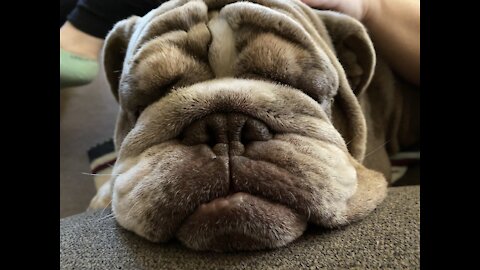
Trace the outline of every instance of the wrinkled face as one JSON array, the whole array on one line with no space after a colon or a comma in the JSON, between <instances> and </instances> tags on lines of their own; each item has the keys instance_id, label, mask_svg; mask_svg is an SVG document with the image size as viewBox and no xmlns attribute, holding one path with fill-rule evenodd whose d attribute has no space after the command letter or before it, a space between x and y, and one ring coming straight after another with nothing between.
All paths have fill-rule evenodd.
<instances>
[{"instance_id":1,"label":"wrinkled face","mask_svg":"<svg viewBox=\"0 0 480 270\"><path fill-rule=\"evenodd\" d=\"M118 154L112 177L112 209L120 225L154 242L164 242L176 237L188 247L200 250L251 250L283 246L301 235L309 222L328 227L341 226L363 215L366 208L371 209L384 197L370 199L370 206L358 206L359 181L361 177L381 179L379 175L367 170L352 157L342 136L332 124L331 113L333 99L339 90L341 74L329 53L314 43L326 39L323 44L331 44L329 39L317 31L312 38L309 23L300 24L294 19L306 12L295 7L296 13L249 3L237 3L216 7L202 1L177 1L163 5L143 18L129 20L128 44L118 89L118 96L121 107L115 137ZM383 181L367 187L383 189ZM263 1L282 6L282 1ZM109 49L107 40L106 55Z\"/></svg>"}]
</instances>

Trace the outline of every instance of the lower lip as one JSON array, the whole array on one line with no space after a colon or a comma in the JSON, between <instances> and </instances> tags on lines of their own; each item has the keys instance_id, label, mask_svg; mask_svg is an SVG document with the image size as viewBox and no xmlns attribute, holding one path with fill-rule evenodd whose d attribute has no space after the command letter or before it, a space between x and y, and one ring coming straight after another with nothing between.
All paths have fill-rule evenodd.
<instances>
[{"instance_id":1,"label":"lower lip","mask_svg":"<svg viewBox=\"0 0 480 270\"><path fill-rule=\"evenodd\" d=\"M225 197L218 198L211 201L210 202L201 204L197 209L198 212L208 213L215 212L225 209L225 210L241 204L249 197L253 197L254 196L243 192L238 192Z\"/></svg>"}]
</instances>

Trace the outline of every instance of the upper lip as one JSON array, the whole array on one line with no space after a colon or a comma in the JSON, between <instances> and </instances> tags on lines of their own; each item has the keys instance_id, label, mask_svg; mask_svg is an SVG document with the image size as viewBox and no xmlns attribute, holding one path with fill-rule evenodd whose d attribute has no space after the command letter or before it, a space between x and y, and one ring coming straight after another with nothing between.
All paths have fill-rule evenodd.
<instances>
[{"instance_id":1,"label":"upper lip","mask_svg":"<svg viewBox=\"0 0 480 270\"><path fill-rule=\"evenodd\" d=\"M230 187L228 196L238 192L242 192L276 203L283 205L297 212L306 216L310 216L310 209L305 209L301 206L311 205L308 196L305 196L307 191L302 189L302 184L305 189L305 183L299 177L273 163L257 160L245 156L229 157L229 158L229 173ZM257 179L246 179L239 175L238 174L238 167L236 172L233 171L234 162L237 158L247 159L255 163L260 162L269 163L266 166L279 173L275 176L269 175L275 178L275 180L265 179L265 175L257 175ZM281 182L281 177L285 177L289 179L298 186L294 187L286 181ZM277 188L273 188L273 184L277 184ZM252 172L246 172L247 175ZM294 203L300 201L303 203ZM237 176L233 174L237 172ZM306 184L310 187L310 184Z\"/></svg>"}]
</instances>

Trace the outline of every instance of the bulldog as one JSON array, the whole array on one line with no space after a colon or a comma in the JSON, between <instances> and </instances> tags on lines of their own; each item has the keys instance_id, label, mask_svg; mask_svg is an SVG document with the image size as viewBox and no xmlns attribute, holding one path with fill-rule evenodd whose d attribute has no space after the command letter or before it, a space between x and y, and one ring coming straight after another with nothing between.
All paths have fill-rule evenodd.
<instances>
[{"instance_id":1,"label":"bulldog","mask_svg":"<svg viewBox=\"0 0 480 270\"><path fill-rule=\"evenodd\" d=\"M220 251L272 249L284 246L301 236L309 223L328 228L337 228L362 219L374 210L386 196L391 166L387 157L402 148L418 143L418 90L398 79L376 53L366 30L361 23L351 17L330 11L314 10L297 0L252 0L246 1L224 0L173 0L163 4L143 17L131 17L116 24L107 37L104 48L104 66L109 85L120 106L114 139L118 155L111 178L91 201L91 208L102 208L111 203L113 213L120 226L154 242L165 242L175 238L191 249Z\"/></svg>"}]
</instances>

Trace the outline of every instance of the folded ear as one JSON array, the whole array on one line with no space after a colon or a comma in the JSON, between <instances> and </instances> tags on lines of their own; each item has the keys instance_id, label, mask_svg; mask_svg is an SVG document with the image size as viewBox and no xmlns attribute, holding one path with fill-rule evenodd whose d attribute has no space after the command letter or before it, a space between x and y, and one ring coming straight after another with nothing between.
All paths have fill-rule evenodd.
<instances>
[{"instance_id":1,"label":"folded ear","mask_svg":"<svg viewBox=\"0 0 480 270\"><path fill-rule=\"evenodd\" d=\"M129 18L118 22L109 33L106 38L103 50L103 58L106 77L110 85L111 90L118 102L118 95L119 81L122 73L125 56L129 41L133 33L136 22L139 17L137 16L133 16Z\"/></svg>"},{"instance_id":2,"label":"folded ear","mask_svg":"<svg viewBox=\"0 0 480 270\"><path fill-rule=\"evenodd\" d=\"M331 39L338 58L346 73L348 81L355 95L360 95L368 86L373 75L376 62L376 57L373 45L364 26L357 20L349 16L336 12L315 10L325 25Z\"/></svg>"}]
</instances>

